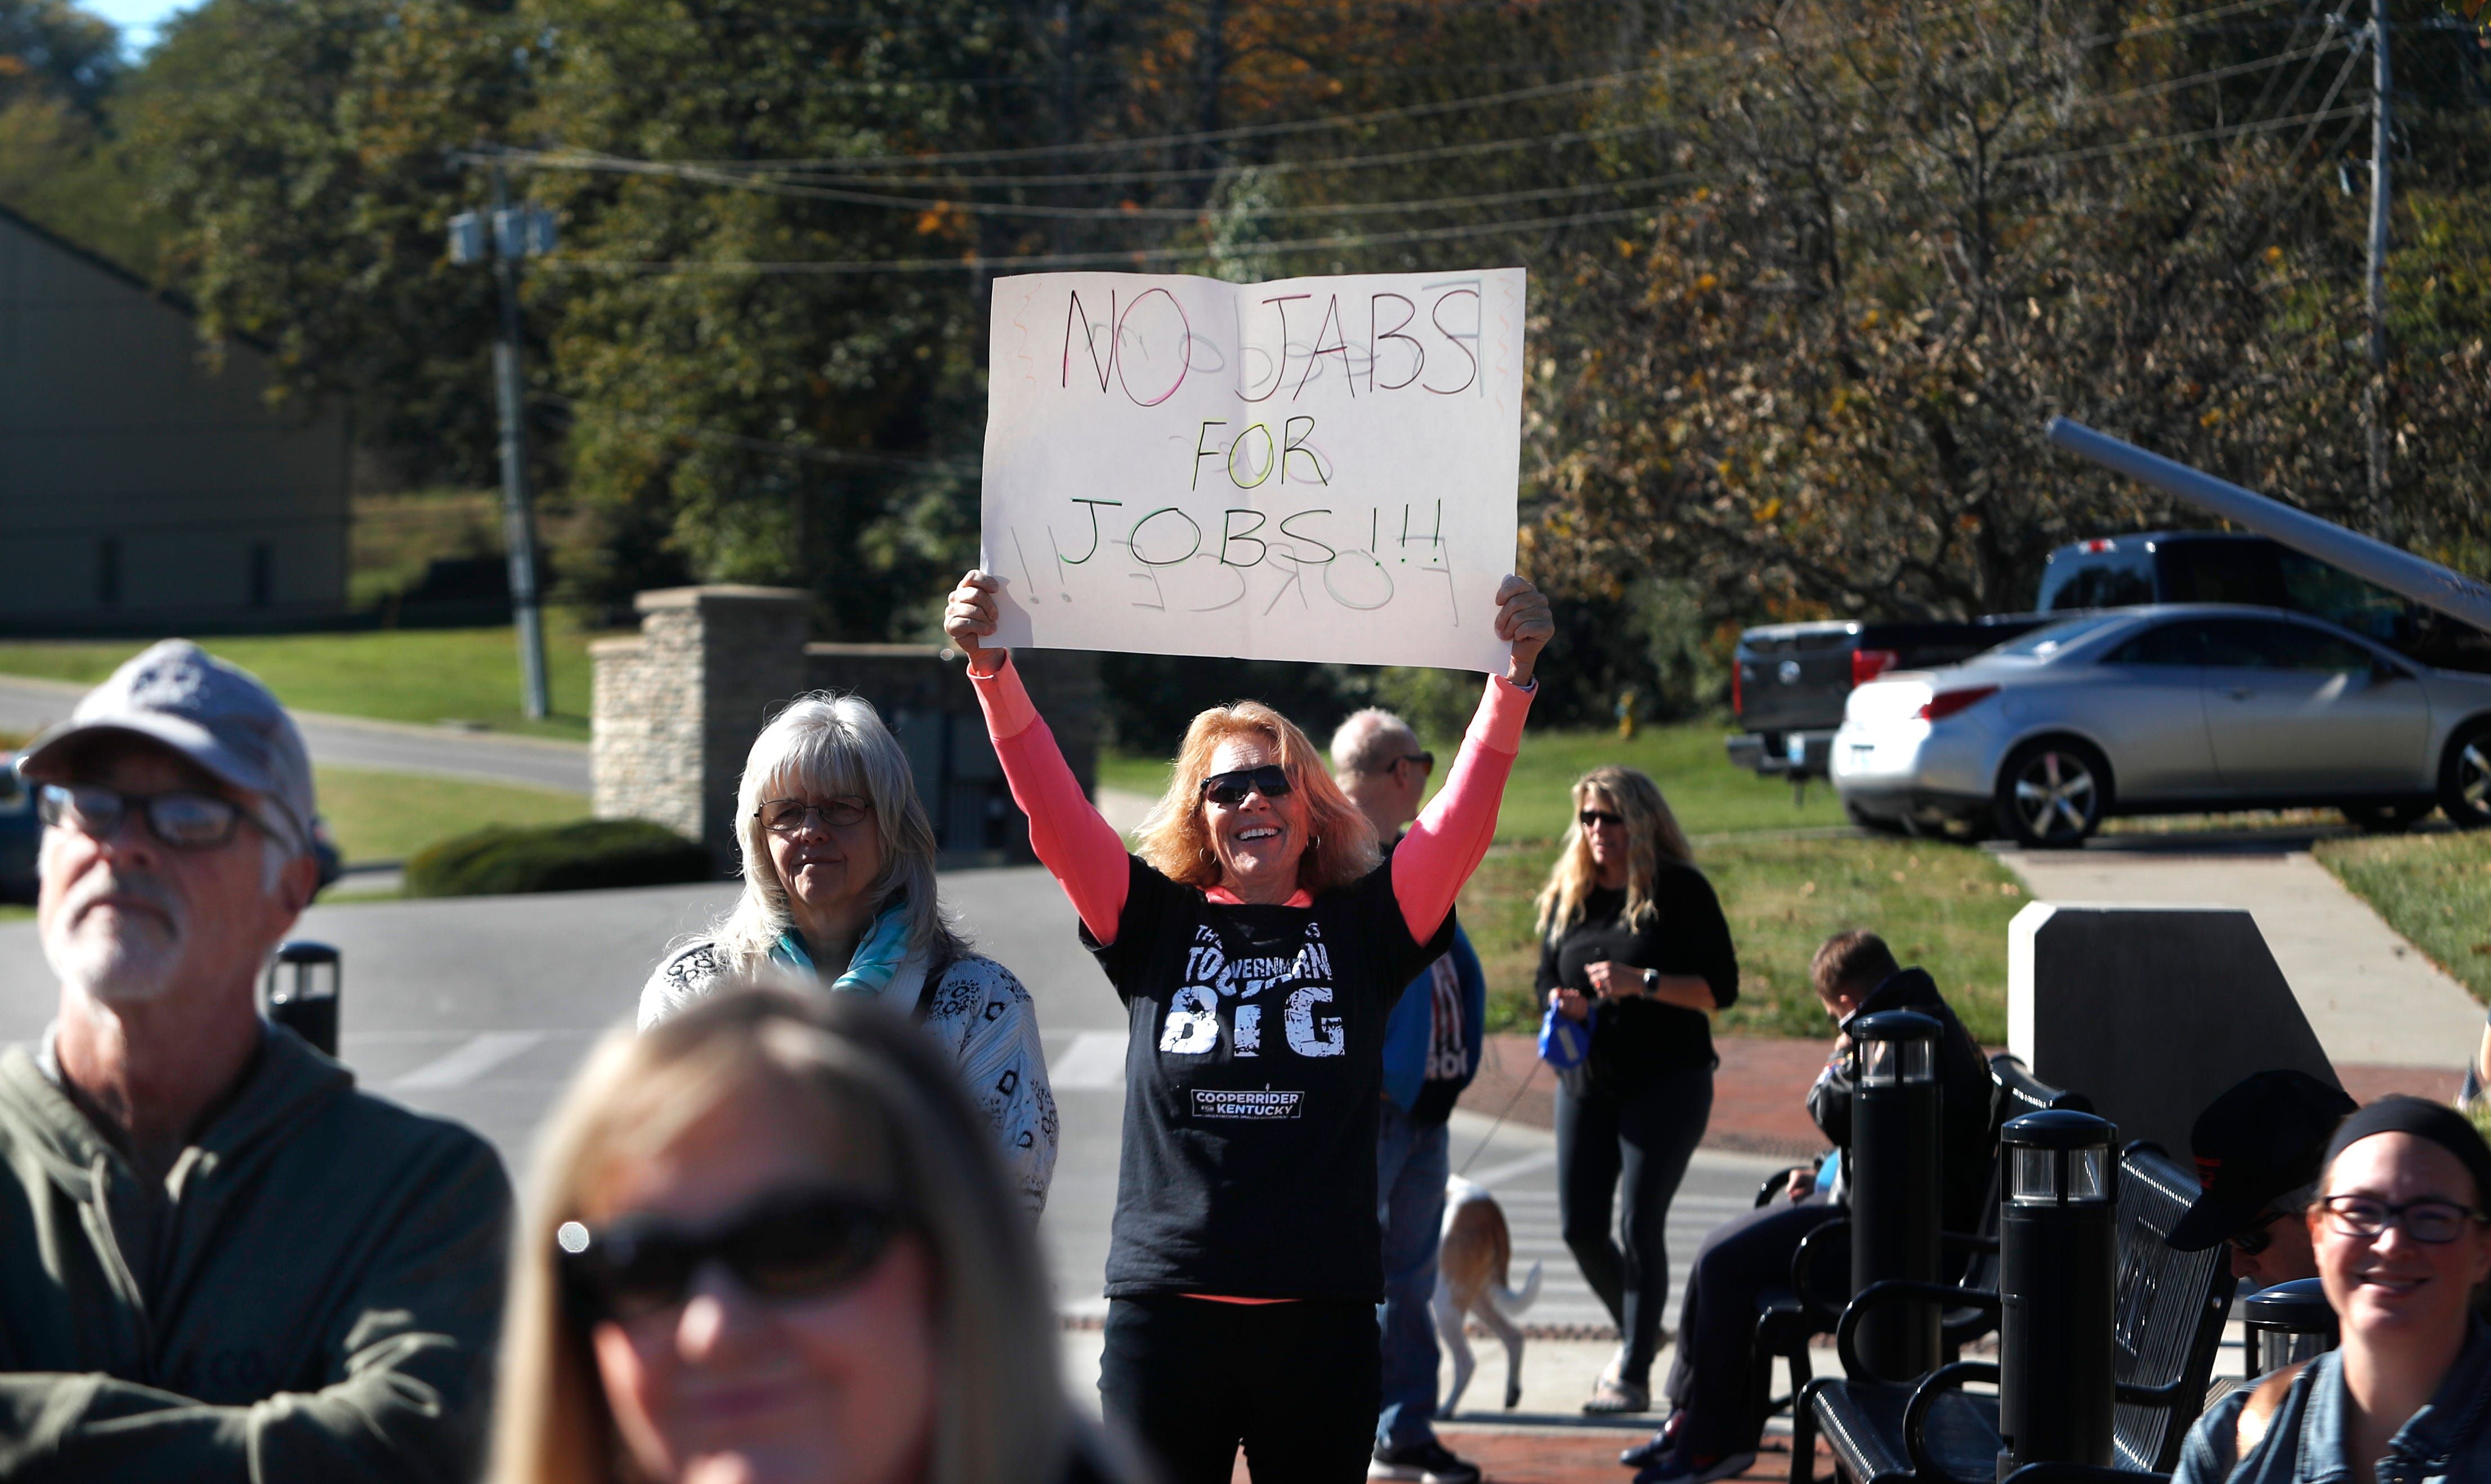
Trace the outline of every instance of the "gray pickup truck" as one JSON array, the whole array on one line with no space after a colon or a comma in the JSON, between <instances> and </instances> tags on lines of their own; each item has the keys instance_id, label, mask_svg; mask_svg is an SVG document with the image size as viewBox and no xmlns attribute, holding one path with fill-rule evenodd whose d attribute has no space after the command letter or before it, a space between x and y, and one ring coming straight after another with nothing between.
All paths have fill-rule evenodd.
<instances>
[{"instance_id":1,"label":"gray pickup truck","mask_svg":"<svg viewBox=\"0 0 2491 1484\"><path fill-rule=\"evenodd\" d=\"M1915 670L1954 663L2075 612L2162 602L2245 603L2306 612L2376 639L2423 664L2491 674L2491 636L2261 536L2210 532L2167 532L2089 539L2060 547L2047 560L2034 612L1959 621L1824 621L1760 626L1743 632L1736 651L1732 701L1742 730L1726 741L1731 762L1760 774L1801 781L1825 777L1831 743L1852 688L1890 670Z\"/></svg>"}]
</instances>

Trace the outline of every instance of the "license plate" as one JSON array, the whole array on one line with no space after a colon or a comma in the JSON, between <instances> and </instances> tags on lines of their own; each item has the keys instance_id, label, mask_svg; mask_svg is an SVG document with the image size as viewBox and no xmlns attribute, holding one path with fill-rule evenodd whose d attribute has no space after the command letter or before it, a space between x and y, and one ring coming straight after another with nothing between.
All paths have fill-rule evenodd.
<instances>
[{"instance_id":1,"label":"license plate","mask_svg":"<svg viewBox=\"0 0 2491 1484\"><path fill-rule=\"evenodd\" d=\"M1806 759L1806 740L1802 735L1793 734L1786 737L1785 745L1786 760L1793 766L1803 766Z\"/></svg>"},{"instance_id":2,"label":"license plate","mask_svg":"<svg viewBox=\"0 0 2491 1484\"><path fill-rule=\"evenodd\" d=\"M1855 742L1849 746L1848 755L1854 767L1866 763L1872 758L1875 750L1874 743Z\"/></svg>"}]
</instances>

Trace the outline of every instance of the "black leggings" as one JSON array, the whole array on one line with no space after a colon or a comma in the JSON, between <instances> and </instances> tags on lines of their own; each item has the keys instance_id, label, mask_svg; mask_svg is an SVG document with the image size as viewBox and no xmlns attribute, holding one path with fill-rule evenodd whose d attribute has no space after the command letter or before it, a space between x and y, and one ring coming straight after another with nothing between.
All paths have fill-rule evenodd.
<instances>
[{"instance_id":1,"label":"black leggings","mask_svg":"<svg viewBox=\"0 0 2491 1484\"><path fill-rule=\"evenodd\" d=\"M1110 1299L1099 1379L1104 1412L1156 1456L1168 1484L1229 1484L1241 1441L1253 1478L1265 1484L1349 1484L1365 1479L1381 1402L1380 1341L1374 1303L1316 1299L1246 1306L1170 1295Z\"/></svg>"},{"instance_id":2,"label":"black leggings","mask_svg":"<svg viewBox=\"0 0 2491 1484\"><path fill-rule=\"evenodd\" d=\"M1700 1066L1655 1074L1630 1094L1616 1099L1597 1092L1577 1093L1562 1081L1555 1096L1563 1235L1588 1284L1605 1304L1626 1342L1622 1378L1633 1385L1648 1385L1668 1289L1667 1214L1694 1149L1707 1128L1714 1091L1712 1068ZM1624 1208L1615 1238L1611 1233L1612 1200L1622 1178Z\"/></svg>"}]
</instances>

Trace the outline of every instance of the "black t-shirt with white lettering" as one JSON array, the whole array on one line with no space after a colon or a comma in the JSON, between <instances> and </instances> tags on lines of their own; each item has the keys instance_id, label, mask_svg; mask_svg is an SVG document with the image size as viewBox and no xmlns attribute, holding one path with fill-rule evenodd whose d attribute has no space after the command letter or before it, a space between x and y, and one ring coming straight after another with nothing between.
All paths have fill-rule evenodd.
<instances>
[{"instance_id":1,"label":"black t-shirt with white lettering","mask_svg":"<svg viewBox=\"0 0 2491 1484\"><path fill-rule=\"evenodd\" d=\"M1119 1188L1106 1278L1110 1297L1170 1293L1377 1301L1382 1295L1375 1155L1385 1024L1397 995L1451 942L1452 915L1425 944L1413 940L1392 887L1390 863L1304 906L1219 905L1134 858L1115 943L1103 948L1082 934L1129 1010L1126 1102Z\"/></svg>"}]
</instances>

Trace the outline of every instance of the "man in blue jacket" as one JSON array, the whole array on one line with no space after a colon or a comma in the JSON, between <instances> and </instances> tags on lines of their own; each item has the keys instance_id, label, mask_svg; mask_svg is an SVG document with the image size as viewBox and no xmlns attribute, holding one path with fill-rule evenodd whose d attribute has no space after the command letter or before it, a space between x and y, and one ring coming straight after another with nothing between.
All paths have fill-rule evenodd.
<instances>
[{"instance_id":1,"label":"man in blue jacket","mask_svg":"<svg viewBox=\"0 0 2491 1484\"><path fill-rule=\"evenodd\" d=\"M1408 986L1389 1019L1384 1049L1384 1101L1378 1134L1378 1201L1387 1295L1381 1308L1383 1401L1369 1478L1434 1484L1475 1484L1481 1472L1447 1449L1432 1432L1440 1356L1431 1313L1450 1167L1448 1120L1459 1094L1477 1072L1483 1033L1485 983L1476 952L1457 925L1451 947ZM1405 722L1390 713L1371 709L1351 715L1336 731L1330 745L1337 782L1369 818L1382 841L1394 841L1419 813L1434 760Z\"/></svg>"}]
</instances>

